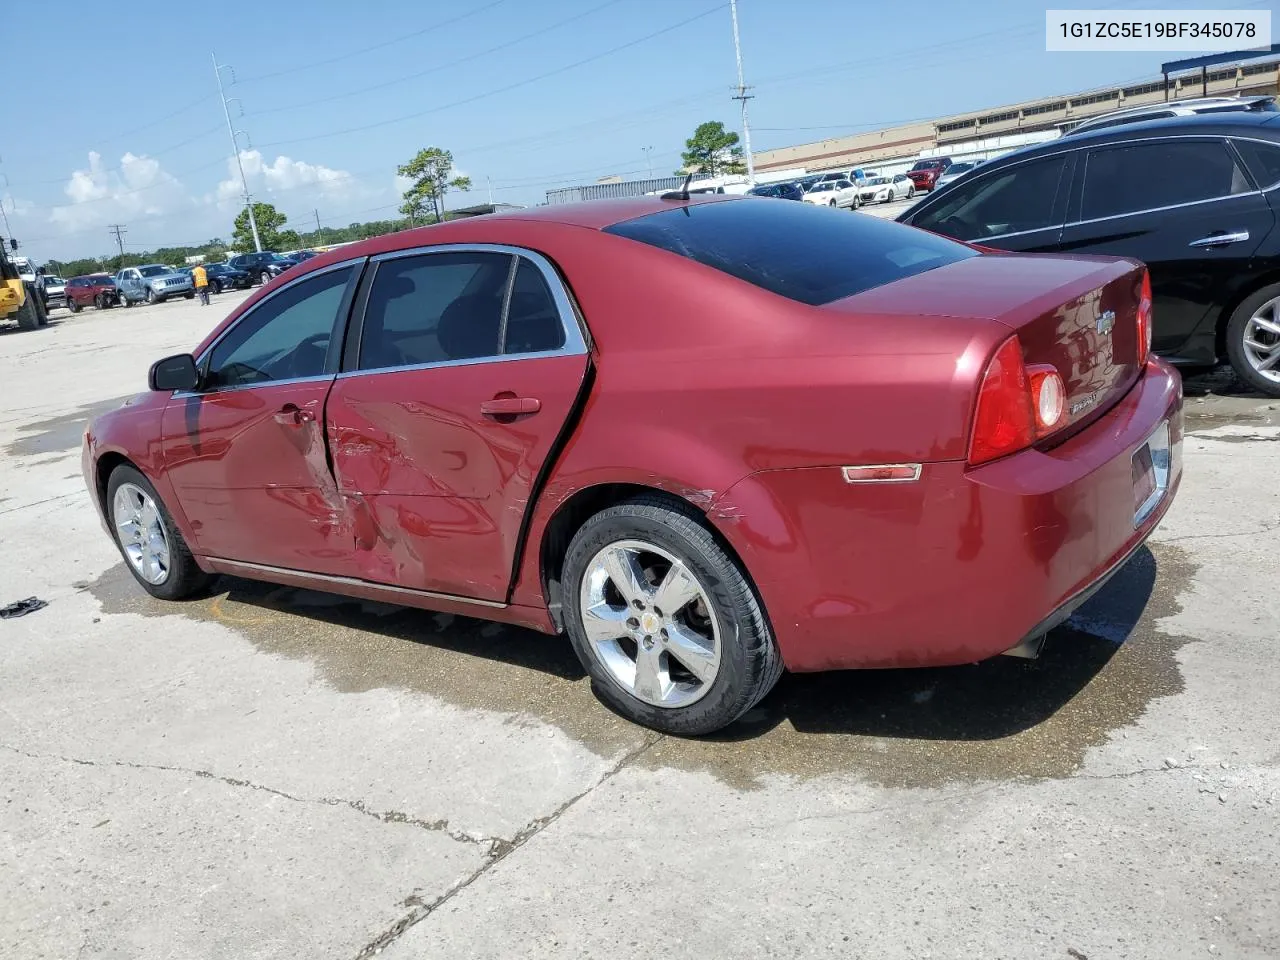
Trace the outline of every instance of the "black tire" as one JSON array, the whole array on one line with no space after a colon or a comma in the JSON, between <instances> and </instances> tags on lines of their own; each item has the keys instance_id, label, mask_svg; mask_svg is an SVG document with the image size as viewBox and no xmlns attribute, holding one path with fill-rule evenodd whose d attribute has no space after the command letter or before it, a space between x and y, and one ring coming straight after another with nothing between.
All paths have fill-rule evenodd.
<instances>
[{"instance_id":1,"label":"black tire","mask_svg":"<svg viewBox=\"0 0 1280 960\"><path fill-rule=\"evenodd\" d=\"M219 281L215 279L208 284L210 291L215 294L220 294L222 291L221 285Z\"/></svg>"},{"instance_id":2,"label":"black tire","mask_svg":"<svg viewBox=\"0 0 1280 960\"><path fill-rule=\"evenodd\" d=\"M34 330L40 327L39 315L36 305L38 294L34 287L29 284L24 284L24 302L15 315L18 327L23 330Z\"/></svg>"},{"instance_id":3,"label":"black tire","mask_svg":"<svg viewBox=\"0 0 1280 960\"><path fill-rule=\"evenodd\" d=\"M194 290L184 293L184 299L190 300L194 298L195 294Z\"/></svg>"},{"instance_id":4,"label":"black tire","mask_svg":"<svg viewBox=\"0 0 1280 960\"><path fill-rule=\"evenodd\" d=\"M271 274L267 271L263 271L260 275L260 283L265 286L271 279Z\"/></svg>"},{"instance_id":5,"label":"black tire","mask_svg":"<svg viewBox=\"0 0 1280 960\"><path fill-rule=\"evenodd\" d=\"M593 515L574 535L563 566L564 618L569 637L600 698L618 712L637 723L672 735L691 736L708 734L727 726L755 705L773 688L783 671L783 663L761 604L739 565L719 543L699 513L687 504L657 495L642 495ZM721 657L718 672L701 698L685 706L667 709L646 703L621 686L599 659L583 628L579 600L581 585L589 563L608 544L627 539L642 540L662 548L685 564L706 592L721 627Z\"/></svg>"},{"instance_id":6,"label":"black tire","mask_svg":"<svg viewBox=\"0 0 1280 960\"><path fill-rule=\"evenodd\" d=\"M152 288L148 287L144 299L147 304L152 304L160 302Z\"/></svg>"},{"instance_id":7,"label":"black tire","mask_svg":"<svg viewBox=\"0 0 1280 960\"><path fill-rule=\"evenodd\" d=\"M70 313L75 314L79 313L82 308L80 306L77 302L70 298L67 298L67 308Z\"/></svg>"},{"instance_id":8,"label":"black tire","mask_svg":"<svg viewBox=\"0 0 1280 960\"><path fill-rule=\"evenodd\" d=\"M49 317L47 304L42 296L35 298L34 305L36 313L38 327L44 327L48 325Z\"/></svg>"},{"instance_id":9,"label":"black tire","mask_svg":"<svg viewBox=\"0 0 1280 960\"><path fill-rule=\"evenodd\" d=\"M914 199L915 194L915 190L914 186L910 186L908 190L907 197L905 197L909 200Z\"/></svg>"},{"instance_id":10,"label":"black tire","mask_svg":"<svg viewBox=\"0 0 1280 960\"><path fill-rule=\"evenodd\" d=\"M1261 288L1242 301L1232 314L1227 326L1226 341L1228 359L1237 377L1254 389L1270 397L1280 397L1280 382L1269 379L1255 369L1246 356L1244 342L1248 323L1258 309L1269 301L1280 298L1280 283Z\"/></svg>"},{"instance_id":11,"label":"black tire","mask_svg":"<svg viewBox=\"0 0 1280 960\"><path fill-rule=\"evenodd\" d=\"M153 486L143 474L130 465L122 464L113 471L108 480L104 511L108 519L108 525L115 533L114 538L127 568L141 586L152 596L166 600L180 600L194 595L206 589L214 577L200 570L181 534L174 524L170 513ZM131 483L145 491L157 506L169 544L170 566L166 577L159 585L148 582L136 572L119 540L119 531L111 518L116 492L123 483Z\"/></svg>"}]
</instances>

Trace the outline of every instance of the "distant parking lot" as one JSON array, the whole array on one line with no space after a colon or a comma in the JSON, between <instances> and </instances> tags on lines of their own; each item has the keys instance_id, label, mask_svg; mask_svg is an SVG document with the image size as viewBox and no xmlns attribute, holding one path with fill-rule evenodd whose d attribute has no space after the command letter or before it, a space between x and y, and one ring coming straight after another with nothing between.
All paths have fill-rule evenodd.
<instances>
[{"instance_id":1,"label":"distant parking lot","mask_svg":"<svg viewBox=\"0 0 1280 960\"><path fill-rule=\"evenodd\" d=\"M174 606L152 600L134 585L91 508L79 468L85 419L143 389L151 360L190 347L247 293L225 293L206 308L193 301L55 316L45 331L0 331L0 542L5 544L1 604L36 595L49 607L0 626L0 955L8 957L602 957L625 940L635 956L800 956L845 954L852 935L876 957L1266 957L1280 949L1277 813L1280 785L1274 727L1280 498L1275 480L1280 404L1241 391L1228 371L1188 382L1184 489L1152 543L1052 639L1039 661L1003 659L955 669L791 676L730 731L702 741L663 737L614 717L596 701L567 641L476 621L225 578L210 597ZM907 203L863 207L867 215L896 216Z\"/></svg>"}]
</instances>

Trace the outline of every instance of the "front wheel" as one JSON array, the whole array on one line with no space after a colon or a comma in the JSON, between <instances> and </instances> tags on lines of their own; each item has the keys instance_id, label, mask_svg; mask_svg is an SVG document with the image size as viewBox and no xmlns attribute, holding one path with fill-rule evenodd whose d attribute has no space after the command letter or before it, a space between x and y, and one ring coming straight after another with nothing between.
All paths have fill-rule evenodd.
<instances>
[{"instance_id":1,"label":"front wheel","mask_svg":"<svg viewBox=\"0 0 1280 960\"><path fill-rule=\"evenodd\" d=\"M1280 397L1280 284L1272 284L1257 291L1241 303L1232 314L1228 324L1226 337L1228 358L1237 376L1255 389L1271 397Z\"/></svg>"},{"instance_id":2,"label":"front wheel","mask_svg":"<svg viewBox=\"0 0 1280 960\"><path fill-rule=\"evenodd\" d=\"M121 465L113 471L108 481L105 509L114 537L132 575L148 593L160 599L175 600L190 596L205 588L212 578L199 569L186 543L156 491L147 478L131 465Z\"/></svg>"},{"instance_id":3,"label":"front wheel","mask_svg":"<svg viewBox=\"0 0 1280 960\"><path fill-rule=\"evenodd\" d=\"M148 288L145 295L145 302L148 304L153 304L157 302L157 297L153 289Z\"/></svg>"},{"instance_id":4,"label":"front wheel","mask_svg":"<svg viewBox=\"0 0 1280 960\"><path fill-rule=\"evenodd\" d=\"M265 286L271 279L271 274L267 271L263 271L260 275L260 283Z\"/></svg>"},{"instance_id":5,"label":"front wheel","mask_svg":"<svg viewBox=\"0 0 1280 960\"><path fill-rule=\"evenodd\" d=\"M567 633L600 698L633 721L667 733L694 736L718 731L740 717L772 689L784 666L760 602L737 562L723 549L696 511L680 502L654 496L640 496L594 515L576 532L562 568Z\"/></svg>"},{"instance_id":6,"label":"front wheel","mask_svg":"<svg viewBox=\"0 0 1280 960\"><path fill-rule=\"evenodd\" d=\"M184 294L184 298L189 300L194 298L195 294L194 291L189 291Z\"/></svg>"},{"instance_id":7,"label":"front wheel","mask_svg":"<svg viewBox=\"0 0 1280 960\"><path fill-rule=\"evenodd\" d=\"M914 186L909 187L906 195L906 199L910 200L914 198L915 194L915 190Z\"/></svg>"}]
</instances>

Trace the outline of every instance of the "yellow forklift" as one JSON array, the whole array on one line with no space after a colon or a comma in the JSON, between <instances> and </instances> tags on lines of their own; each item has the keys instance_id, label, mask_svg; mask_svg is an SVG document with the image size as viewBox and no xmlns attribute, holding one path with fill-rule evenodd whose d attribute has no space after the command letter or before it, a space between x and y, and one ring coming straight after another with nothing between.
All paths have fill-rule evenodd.
<instances>
[{"instance_id":1,"label":"yellow forklift","mask_svg":"<svg viewBox=\"0 0 1280 960\"><path fill-rule=\"evenodd\" d=\"M11 238L6 241L0 237L0 324L12 320L22 329L29 330L45 326L48 322L48 312L39 283L39 276L33 275L30 279L26 279L18 266L10 256L10 252L18 247L17 241Z\"/></svg>"}]
</instances>

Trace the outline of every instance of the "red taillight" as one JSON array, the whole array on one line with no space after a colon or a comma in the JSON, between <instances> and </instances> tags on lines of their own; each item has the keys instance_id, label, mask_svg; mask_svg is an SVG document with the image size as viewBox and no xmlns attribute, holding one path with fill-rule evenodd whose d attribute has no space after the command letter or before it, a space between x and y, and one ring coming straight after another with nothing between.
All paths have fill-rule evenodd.
<instances>
[{"instance_id":1,"label":"red taillight","mask_svg":"<svg viewBox=\"0 0 1280 960\"><path fill-rule=\"evenodd\" d=\"M972 465L984 463L1028 447L1035 438L1035 421L1032 408L1030 387L1020 345L1016 337L1011 337L1001 345L988 365L979 391L969 449L968 462Z\"/></svg>"},{"instance_id":2,"label":"red taillight","mask_svg":"<svg viewBox=\"0 0 1280 960\"><path fill-rule=\"evenodd\" d=\"M1144 269L1137 315L1137 328L1138 362L1144 365L1151 351L1152 339L1152 291L1149 272Z\"/></svg>"}]
</instances>

